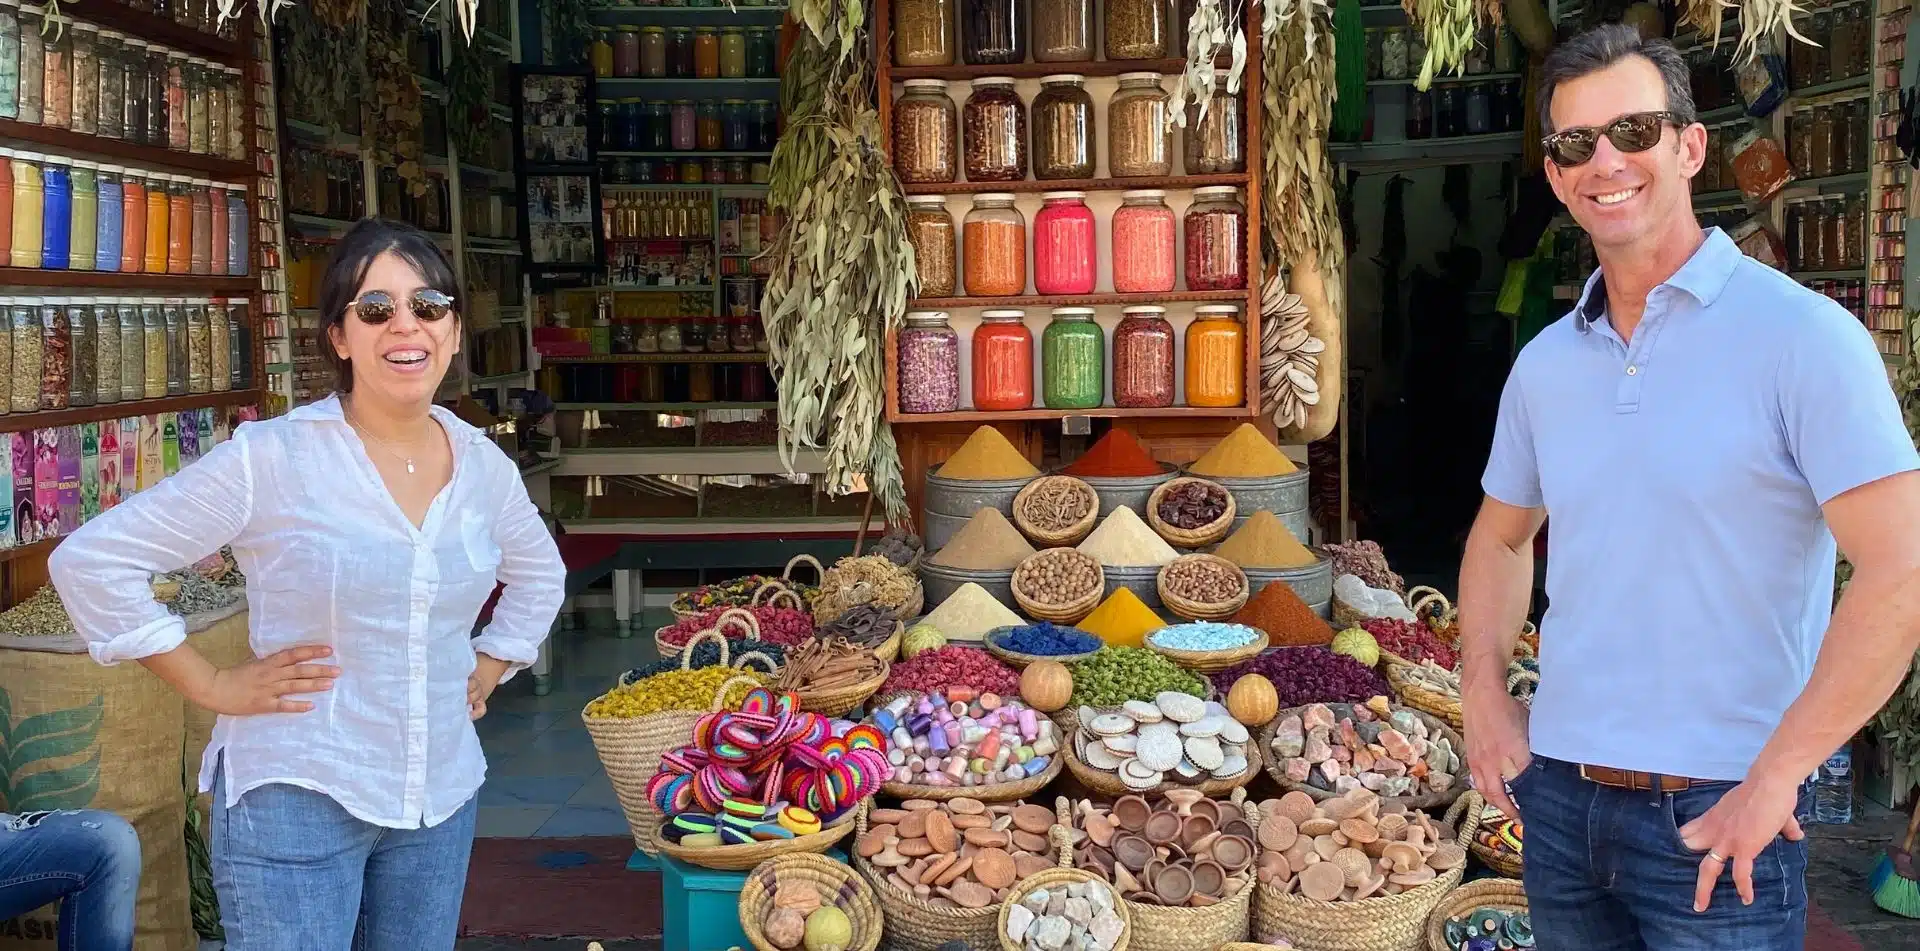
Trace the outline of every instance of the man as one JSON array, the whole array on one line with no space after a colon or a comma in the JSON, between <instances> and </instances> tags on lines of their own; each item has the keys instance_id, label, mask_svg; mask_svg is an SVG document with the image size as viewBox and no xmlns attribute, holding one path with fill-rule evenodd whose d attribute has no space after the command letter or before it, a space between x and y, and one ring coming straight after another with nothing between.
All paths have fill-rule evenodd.
<instances>
[{"instance_id":1,"label":"man","mask_svg":"<svg viewBox=\"0 0 1920 951\"><path fill-rule=\"evenodd\" d=\"M1665 40L1643 42L1631 27L1607 26L1568 41L1547 57L1540 98L1550 185L1592 239L1600 265L1574 310L1524 347L1507 382L1483 487L1487 496L1467 543L1460 584L1466 733L1474 782L1497 807L1526 822L1526 884L1542 951L1800 949L1805 925L1805 845L1793 817L1808 775L1874 713L1906 675L1920 632L1920 465L1870 335L1842 308L1742 254L1719 229L1703 232L1692 214L1688 182L1705 160L1705 130L1695 119L1684 61ZM1552 518L1541 682L1530 713L1505 693L1505 674L1532 589L1532 538ZM1836 610L1830 600L1837 539L1856 571Z\"/></svg>"},{"instance_id":2,"label":"man","mask_svg":"<svg viewBox=\"0 0 1920 951\"><path fill-rule=\"evenodd\" d=\"M135 906L142 861L139 841L132 827L117 815L95 809L0 815L0 922L60 901L56 936L58 951L130 951L133 945Z\"/></svg>"}]
</instances>

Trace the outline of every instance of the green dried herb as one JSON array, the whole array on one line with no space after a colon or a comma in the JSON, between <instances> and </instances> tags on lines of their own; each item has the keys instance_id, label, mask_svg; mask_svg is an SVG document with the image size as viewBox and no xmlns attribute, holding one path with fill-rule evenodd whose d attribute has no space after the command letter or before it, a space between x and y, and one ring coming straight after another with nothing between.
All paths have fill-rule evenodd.
<instances>
[{"instance_id":1,"label":"green dried herb","mask_svg":"<svg viewBox=\"0 0 1920 951\"><path fill-rule=\"evenodd\" d=\"M447 98L446 115L448 137L464 162L490 153L493 119L490 109L491 93L495 77L507 68L508 58L490 45L454 44L446 79Z\"/></svg>"}]
</instances>

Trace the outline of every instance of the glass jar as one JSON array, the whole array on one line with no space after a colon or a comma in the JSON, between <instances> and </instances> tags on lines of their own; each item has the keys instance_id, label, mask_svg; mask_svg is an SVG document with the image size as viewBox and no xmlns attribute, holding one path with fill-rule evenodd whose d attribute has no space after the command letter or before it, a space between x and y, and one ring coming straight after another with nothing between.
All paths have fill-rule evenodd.
<instances>
[{"instance_id":1,"label":"glass jar","mask_svg":"<svg viewBox=\"0 0 1920 951\"><path fill-rule=\"evenodd\" d=\"M75 132L90 135L98 134L97 124L100 74L98 53L99 45L99 28L91 23L75 22L72 29L71 119L70 126Z\"/></svg>"},{"instance_id":2,"label":"glass jar","mask_svg":"<svg viewBox=\"0 0 1920 951\"><path fill-rule=\"evenodd\" d=\"M49 14L46 18L48 32L42 36L42 125L55 128L70 128L72 116L72 63L73 35L71 18Z\"/></svg>"},{"instance_id":3,"label":"glass jar","mask_svg":"<svg viewBox=\"0 0 1920 951\"><path fill-rule=\"evenodd\" d=\"M97 163L84 160L73 160L70 176L69 268L73 270L92 270L95 265L98 210Z\"/></svg>"},{"instance_id":4,"label":"glass jar","mask_svg":"<svg viewBox=\"0 0 1920 951\"><path fill-rule=\"evenodd\" d=\"M1043 206L1034 218L1034 285L1036 293L1044 295L1083 295L1093 293L1097 277L1095 223L1093 214L1085 203L1085 191L1046 192L1042 197Z\"/></svg>"},{"instance_id":5,"label":"glass jar","mask_svg":"<svg viewBox=\"0 0 1920 951\"><path fill-rule=\"evenodd\" d=\"M1122 320L1114 332L1112 389L1115 406L1124 407L1165 407L1173 405L1175 397L1175 348L1173 327L1166 319L1164 306L1139 305L1124 308Z\"/></svg>"},{"instance_id":6,"label":"glass jar","mask_svg":"<svg viewBox=\"0 0 1920 951\"><path fill-rule=\"evenodd\" d=\"M231 158L231 132L228 125L231 114L230 96L235 92L225 68L209 62L206 66L207 99L208 154Z\"/></svg>"},{"instance_id":7,"label":"glass jar","mask_svg":"<svg viewBox=\"0 0 1920 951\"><path fill-rule=\"evenodd\" d=\"M122 75L122 95L123 105L122 138L126 141L142 144L148 144L147 123L149 110L147 77L148 45L144 40L130 36L125 39Z\"/></svg>"},{"instance_id":8,"label":"glass jar","mask_svg":"<svg viewBox=\"0 0 1920 951\"><path fill-rule=\"evenodd\" d=\"M1380 74L1383 79L1400 80L1409 78L1411 65L1410 61L1408 37L1409 29L1404 27L1390 27L1383 30L1381 45L1381 67Z\"/></svg>"},{"instance_id":9,"label":"glass jar","mask_svg":"<svg viewBox=\"0 0 1920 951\"><path fill-rule=\"evenodd\" d=\"M1158 59L1166 56L1169 27L1169 5L1163 0L1108 0L1105 6L1105 52L1107 60L1137 60Z\"/></svg>"},{"instance_id":10,"label":"glass jar","mask_svg":"<svg viewBox=\"0 0 1920 951\"><path fill-rule=\"evenodd\" d=\"M770 100L757 100L752 103L755 131L756 151L771 152L777 141L779 134L779 112L775 103ZM756 181L764 182L766 178L760 177Z\"/></svg>"},{"instance_id":11,"label":"glass jar","mask_svg":"<svg viewBox=\"0 0 1920 951\"><path fill-rule=\"evenodd\" d=\"M41 216L40 267L52 270L63 270L69 268L72 204L71 175L71 160L63 156L46 156L41 169L42 212Z\"/></svg>"},{"instance_id":12,"label":"glass jar","mask_svg":"<svg viewBox=\"0 0 1920 951\"><path fill-rule=\"evenodd\" d=\"M901 412L917 414L952 412L959 408L959 352L958 335L950 328L948 315L943 312L914 312L906 315L906 326L897 333L898 401Z\"/></svg>"},{"instance_id":13,"label":"glass jar","mask_svg":"<svg viewBox=\"0 0 1920 951\"><path fill-rule=\"evenodd\" d=\"M1848 167L1855 172L1867 171L1870 164L1870 153L1872 148L1871 119L1869 101L1864 99L1854 101L1849 116L1850 125Z\"/></svg>"},{"instance_id":14,"label":"glass jar","mask_svg":"<svg viewBox=\"0 0 1920 951\"><path fill-rule=\"evenodd\" d=\"M971 379L973 408L978 411L995 412L1031 409L1034 397L1033 336L1025 322L1025 312L1020 310L986 310L981 315L981 323L973 332L971 344Z\"/></svg>"},{"instance_id":15,"label":"glass jar","mask_svg":"<svg viewBox=\"0 0 1920 951\"><path fill-rule=\"evenodd\" d=\"M691 27L678 26L668 29L668 75L677 78L692 78L695 73L694 39Z\"/></svg>"},{"instance_id":16,"label":"glass jar","mask_svg":"<svg viewBox=\"0 0 1920 951\"><path fill-rule=\"evenodd\" d=\"M723 78L744 78L747 74L746 35L742 27L724 27L721 32L719 43L719 72Z\"/></svg>"},{"instance_id":17,"label":"glass jar","mask_svg":"<svg viewBox=\"0 0 1920 951\"><path fill-rule=\"evenodd\" d=\"M93 398L96 405L119 402L121 389L121 338L118 312L112 300L105 298L95 298L91 301L94 324L94 389Z\"/></svg>"},{"instance_id":18,"label":"glass jar","mask_svg":"<svg viewBox=\"0 0 1920 951\"><path fill-rule=\"evenodd\" d=\"M1813 108L1813 118L1810 124L1811 151L1809 168L1813 177L1826 177L1834 174L1833 158L1836 139L1832 106L1822 105Z\"/></svg>"},{"instance_id":19,"label":"glass jar","mask_svg":"<svg viewBox=\"0 0 1920 951\"><path fill-rule=\"evenodd\" d=\"M751 116L744 100L736 99L728 99L723 101L721 109L721 118L723 133L723 148L732 151L750 151L752 146Z\"/></svg>"},{"instance_id":20,"label":"glass jar","mask_svg":"<svg viewBox=\"0 0 1920 951\"><path fill-rule=\"evenodd\" d=\"M142 363L143 368L142 385L142 398L149 399L160 398L167 395L168 341L160 298L144 298L140 307L143 346Z\"/></svg>"},{"instance_id":21,"label":"glass jar","mask_svg":"<svg viewBox=\"0 0 1920 951\"><path fill-rule=\"evenodd\" d=\"M993 65L1022 63L1026 60L1027 34L1024 5L1020 0L968 0L961 12L963 57L968 65Z\"/></svg>"},{"instance_id":22,"label":"glass jar","mask_svg":"<svg viewBox=\"0 0 1920 951\"><path fill-rule=\"evenodd\" d=\"M1789 162L1797 177L1810 177L1812 164L1812 113L1803 109L1790 113L1787 123ZM1719 150L1710 142L1706 164L1701 171L1703 176L1708 168L1717 164ZM1710 139L1718 139L1719 129L1709 129ZM1709 192L1718 188L1703 188Z\"/></svg>"},{"instance_id":23,"label":"glass jar","mask_svg":"<svg viewBox=\"0 0 1920 951\"><path fill-rule=\"evenodd\" d=\"M1854 110L1855 101L1835 103L1832 107L1833 113L1833 147L1832 164L1833 174L1839 175L1859 171L1850 167L1853 134L1856 128L1854 121L1856 114Z\"/></svg>"},{"instance_id":24,"label":"glass jar","mask_svg":"<svg viewBox=\"0 0 1920 951\"><path fill-rule=\"evenodd\" d=\"M64 305L40 298L39 323L41 331L41 366L39 396L39 409L46 410L66 409L70 404L73 363L71 325Z\"/></svg>"},{"instance_id":25,"label":"glass jar","mask_svg":"<svg viewBox=\"0 0 1920 951\"><path fill-rule=\"evenodd\" d=\"M1163 177L1172 174L1170 112L1170 95L1162 88L1159 73L1122 73L1118 78L1118 87L1108 104L1109 143L1108 158L1109 171L1112 177Z\"/></svg>"},{"instance_id":26,"label":"glass jar","mask_svg":"<svg viewBox=\"0 0 1920 951\"><path fill-rule=\"evenodd\" d=\"M659 26L645 26L639 30L637 56L638 75L651 78L663 78L667 76L667 37L666 28Z\"/></svg>"},{"instance_id":27,"label":"glass jar","mask_svg":"<svg viewBox=\"0 0 1920 951\"><path fill-rule=\"evenodd\" d=\"M96 176L97 201L94 269L107 272L118 272L120 268L122 246L123 204L121 180L125 170L121 166L101 165Z\"/></svg>"},{"instance_id":28,"label":"glass jar","mask_svg":"<svg viewBox=\"0 0 1920 951\"><path fill-rule=\"evenodd\" d=\"M613 43L613 76L617 78L633 78L640 75L640 42L639 27L632 25L623 25L616 28Z\"/></svg>"},{"instance_id":29,"label":"glass jar","mask_svg":"<svg viewBox=\"0 0 1920 951\"><path fill-rule=\"evenodd\" d=\"M908 195L907 235L914 252L918 287L917 296L935 298L954 296L956 287L956 239L954 222L946 206L946 197L937 195Z\"/></svg>"},{"instance_id":30,"label":"glass jar","mask_svg":"<svg viewBox=\"0 0 1920 951\"><path fill-rule=\"evenodd\" d=\"M43 365L42 346L44 339L40 316L41 301L37 297L14 298L9 308L10 347L12 363L10 370L10 408L12 412L34 412L40 409L40 380Z\"/></svg>"},{"instance_id":31,"label":"glass jar","mask_svg":"<svg viewBox=\"0 0 1920 951\"><path fill-rule=\"evenodd\" d=\"M116 301L114 308L119 337L119 401L131 401L141 399L144 391L144 333L137 299L124 298Z\"/></svg>"},{"instance_id":32,"label":"glass jar","mask_svg":"<svg viewBox=\"0 0 1920 951\"><path fill-rule=\"evenodd\" d=\"M719 78L719 38L717 33L712 27L697 27L693 32L694 74L695 78Z\"/></svg>"},{"instance_id":33,"label":"glass jar","mask_svg":"<svg viewBox=\"0 0 1920 951\"><path fill-rule=\"evenodd\" d=\"M1026 178L1026 109L1011 78L995 77L974 79L972 91L964 107L963 135L966 175L970 181L1018 181Z\"/></svg>"},{"instance_id":34,"label":"glass jar","mask_svg":"<svg viewBox=\"0 0 1920 951\"><path fill-rule=\"evenodd\" d=\"M190 182L188 192L190 219L189 273L202 275L211 274L213 233L211 182L203 179L195 179Z\"/></svg>"},{"instance_id":35,"label":"glass jar","mask_svg":"<svg viewBox=\"0 0 1920 951\"><path fill-rule=\"evenodd\" d=\"M664 151L673 148L673 107L665 102L652 102L640 107L643 111L637 124L640 145L638 149L652 151Z\"/></svg>"},{"instance_id":36,"label":"glass jar","mask_svg":"<svg viewBox=\"0 0 1920 951\"><path fill-rule=\"evenodd\" d=\"M228 207L226 239L228 243L227 255L228 267L227 273L232 276L244 276L249 273L250 265L249 257L252 220L249 213L247 189L242 185L229 183L224 185Z\"/></svg>"},{"instance_id":37,"label":"glass jar","mask_svg":"<svg viewBox=\"0 0 1920 951\"><path fill-rule=\"evenodd\" d=\"M130 169L121 182L122 211L121 220L121 240L119 270L126 273L138 273L144 271L147 195L147 182L145 173L135 169Z\"/></svg>"},{"instance_id":38,"label":"glass jar","mask_svg":"<svg viewBox=\"0 0 1920 951\"><path fill-rule=\"evenodd\" d=\"M226 67L225 73L228 90L226 101L226 158L244 162L248 158L247 145L248 126L247 119L248 100L244 90L242 73L238 67Z\"/></svg>"},{"instance_id":39,"label":"glass jar","mask_svg":"<svg viewBox=\"0 0 1920 951\"><path fill-rule=\"evenodd\" d=\"M162 148L169 147L172 111L168 90L169 71L167 50L157 45L151 45L148 50L146 76L146 96L148 108L145 125L146 129L146 144Z\"/></svg>"},{"instance_id":40,"label":"glass jar","mask_svg":"<svg viewBox=\"0 0 1920 951\"><path fill-rule=\"evenodd\" d=\"M1093 5L1091 0L1033 0L1031 15L1033 55L1036 62L1085 62L1094 60L1094 42Z\"/></svg>"},{"instance_id":41,"label":"glass jar","mask_svg":"<svg viewBox=\"0 0 1920 951\"><path fill-rule=\"evenodd\" d=\"M43 120L44 88L44 42L42 32L45 22L45 14L42 8L21 3L19 16L18 91L14 117L19 121L31 124L41 124Z\"/></svg>"},{"instance_id":42,"label":"glass jar","mask_svg":"<svg viewBox=\"0 0 1920 951\"><path fill-rule=\"evenodd\" d=\"M895 103L893 112L895 172L903 183L944 183L956 181L958 173L958 120L955 105L946 90L946 82L936 79L910 79L905 81L905 92Z\"/></svg>"},{"instance_id":43,"label":"glass jar","mask_svg":"<svg viewBox=\"0 0 1920 951\"><path fill-rule=\"evenodd\" d=\"M705 350L710 353L724 353L729 351L731 347L729 330L727 324L727 318L722 315L715 315L707 319L705 341Z\"/></svg>"},{"instance_id":44,"label":"glass jar","mask_svg":"<svg viewBox=\"0 0 1920 951\"><path fill-rule=\"evenodd\" d=\"M1188 122L1184 131L1185 172L1190 175L1205 174L1238 173L1246 170L1245 116L1241 98L1227 92L1225 77L1218 80L1205 117L1200 117L1198 104L1188 105Z\"/></svg>"},{"instance_id":45,"label":"glass jar","mask_svg":"<svg viewBox=\"0 0 1920 951\"><path fill-rule=\"evenodd\" d=\"M211 182L205 182L208 201L208 211L209 233L207 243L209 255L209 273L216 275L228 274L228 235L231 227L227 197L224 187Z\"/></svg>"},{"instance_id":46,"label":"glass jar","mask_svg":"<svg viewBox=\"0 0 1920 951\"><path fill-rule=\"evenodd\" d=\"M1187 289L1193 291L1242 289L1247 286L1247 227L1246 214L1235 186L1211 186L1194 189L1194 199L1185 216L1185 273Z\"/></svg>"},{"instance_id":47,"label":"glass jar","mask_svg":"<svg viewBox=\"0 0 1920 951\"><path fill-rule=\"evenodd\" d=\"M228 312L228 302L223 299L214 299L206 309L209 341L209 385L212 392L224 392L232 389L232 327Z\"/></svg>"},{"instance_id":48,"label":"glass jar","mask_svg":"<svg viewBox=\"0 0 1920 951\"><path fill-rule=\"evenodd\" d=\"M696 108L692 100L675 100L671 107L671 124L670 145L673 151L693 151L697 145L697 125Z\"/></svg>"},{"instance_id":49,"label":"glass jar","mask_svg":"<svg viewBox=\"0 0 1920 951\"><path fill-rule=\"evenodd\" d=\"M176 151L187 151L190 145L187 70L187 57L182 53L174 52L168 54L166 61L165 86L168 115L167 126L167 147Z\"/></svg>"},{"instance_id":50,"label":"glass jar","mask_svg":"<svg viewBox=\"0 0 1920 951\"><path fill-rule=\"evenodd\" d=\"M750 77L761 78L772 78L775 74L775 68L777 43L773 30L763 27L757 27L747 30L747 73Z\"/></svg>"},{"instance_id":51,"label":"glass jar","mask_svg":"<svg viewBox=\"0 0 1920 951\"><path fill-rule=\"evenodd\" d=\"M97 390L97 355L96 328L90 299L70 299L65 305L69 329L69 364L67 404L72 407L93 406Z\"/></svg>"},{"instance_id":52,"label":"glass jar","mask_svg":"<svg viewBox=\"0 0 1920 951\"><path fill-rule=\"evenodd\" d=\"M9 248L9 262L14 268L41 268L44 258L42 246L44 230L44 188L43 173L45 157L39 153L21 150L9 157L11 208L11 222Z\"/></svg>"},{"instance_id":53,"label":"glass jar","mask_svg":"<svg viewBox=\"0 0 1920 951\"><path fill-rule=\"evenodd\" d=\"M951 0L894 0L892 11L894 32L893 53L895 65L908 67L952 65L954 60L953 25L953 10Z\"/></svg>"},{"instance_id":54,"label":"glass jar","mask_svg":"<svg viewBox=\"0 0 1920 951\"><path fill-rule=\"evenodd\" d=\"M1826 48L1829 61L1829 75L1835 80L1842 80L1858 75L1863 71L1867 38L1864 33L1863 5L1851 4L1843 7L1835 7L1831 14L1833 35Z\"/></svg>"},{"instance_id":55,"label":"glass jar","mask_svg":"<svg viewBox=\"0 0 1920 951\"><path fill-rule=\"evenodd\" d=\"M680 322L676 319L668 318L660 321L659 330L657 335L659 352L666 353L676 353L685 352L685 343Z\"/></svg>"},{"instance_id":56,"label":"glass jar","mask_svg":"<svg viewBox=\"0 0 1920 951\"><path fill-rule=\"evenodd\" d=\"M1093 142L1094 122L1091 100L1084 87L1084 78L1077 75L1057 75L1044 78L1032 105L1033 137L1033 172L1036 179L1083 179L1092 177L1095 162Z\"/></svg>"},{"instance_id":57,"label":"glass jar","mask_svg":"<svg viewBox=\"0 0 1920 951\"><path fill-rule=\"evenodd\" d=\"M975 196L972 208L965 217L962 228L966 295L979 297L1012 296L1022 294L1026 287L1026 226L1024 216L1014 205L1015 195L1003 193L983 193Z\"/></svg>"},{"instance_id":58,"label":"glass jar","mask_svg":"<svg viewBox=\"0 0 1920 951\"><path fill-rule=\"evenodd\" d=\"M187 344L187 387L189 393L203 394L211 391L211 352L210 325L205 302L193 302L185 309Z\"/></svg>"},{"instance_id":59,"label":"glass jar","mask_svg":"<svg viewBox=\"0 0 1920 951\"><path fill-rule=\"evenodd\" d=\"M162 308L163 325L166 346L165 365L166 393L171 396L185 395L187 391L189 355L185 300L168 298Z\"/></svg>"},{"instance_id":60,"label":"glass jar","mask_svg":"<svg viewBox=\"0 0 1920 951\"><path fill-rule=\"evenodd\" d=\"M186 176L175 176L169 181L167 195L167 260L166 271L170 274L191 274L193 227L193 220L191 196L191 182Z\"/></svg>"},{"instance_id":61,"label":"glass jar","mask_svg":"<svg viewBox=\"0 0 1920 951\"><path fill-rule=\"evenodd\" d=\"M1086 409L1101 406L1106 381L1104 331L1094 320L1094 309L1087 307L1061 307L1051 311L1052 319L1042 335L1042 397L1046 407L1052 409Z\"/></svg>"},{"instance_id":62,"label":"glass jar","mask_svg":"<svg viewBox=\"0 0 1920 951\"><path fill-rule=\"evenodd\" d=\"M703 151L719 151L723 146L724 138L719 105L709 100L699 104L696 111L696 136L697 148Z\"/></svg>"},{"instance_id":63,"label":"glass jar","mask_svg":"<svg viewBox=\"0 0 1920 951\"><path fill-rule=\"evenodd\" d=\"M0 118L16 119L20 88L20 39L19 0L0 0ZM0 307L0 317L4 317L5 307ZM6 400L0 400L0 408L4 408Z\"/></svg>"},{"instance_id":64,"label":"glass jar","mask_svg":"<svg viewBox=\"0 0 1920 951\"><path fill-rule=\"evenodd\" d=\"M212 97L211 86L212 64L193 58L189 58L185 76L187 87L186 103L188 120L188 151L195 154L206 155L212 153L211 122Z\"/></svg>"},{"instance_id":65,"label":"glass jar","mask_svg":"<svg viewBox=\"0 0 1920 951\"><path fill-rule=\"evenodd\" d=\"M610 29L602 27L595 29L589 52L589 60L596 78L612 78L614 74L614 56L613 45L609 38Z\"/></svg>"},{"instance_id":66,"label":"glass jar","mask_svg":"<svg viewBox=\"0 0 1920 951\"><path fill-rule=\"evenodd\" d=\"M1865 267L1867 237L1867 221L1866 200L1864 195L1856 193L1845 201L1843 216L1843 245L1848 268L1856 269Z\"/></svg>"},{"instance_id":67,"label":"glass jar","mask_svg":"<svg viewBox=\"0 0 1920 951\"><path fill-rule=\"evenodd\" d=\"M1185 384L1187 405L1207 407L1231 407L1241 405L1245 400L1244 372L1246 357L1245 328L1239 318L1239 307L1229 304L1209 304L1196 307L1195 319L1188 326L1185 337Z\"/></svg>"},{"instance_id":68,"label":"glass jar","mask_svg":"<svg viewBox=\"0 0 1920 951\"><path fill-rule=\"evenodd\" d=\"M1175 289L1177 278L1177 223L1173 212L1164 201L1166 193L1160 190L1135 190L1122 193L1123 204L1111 218L1112 267L1114 291L1121 293L1167 292Z\"/></svg>"},{"instance_id":69,"label":"glass jar","mask_svg":"<svg viewBox=\"0 0 1920 951\"><path fill-rule=\"evenodd\" d=\"M731 319L729 326L729 340L730 348L733 352L744 353L750 353L754 351L755 343L751 317L742 316Z\"/></svg>"}]
</instances>

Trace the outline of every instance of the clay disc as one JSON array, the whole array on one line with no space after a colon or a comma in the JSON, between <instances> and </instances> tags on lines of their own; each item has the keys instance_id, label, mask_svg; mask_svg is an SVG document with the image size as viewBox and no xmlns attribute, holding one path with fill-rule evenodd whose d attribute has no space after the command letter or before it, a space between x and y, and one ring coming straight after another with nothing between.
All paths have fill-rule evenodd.
<instances>
[{"instance_id":1,"label":"clay disc","mask_svg":"<svg viewBox=\"0 0 1920 951\"><path fill-rule=\"evenodd\" d=\"M964 815L976 815L985 812L985 804L979 800L966 797L958 797L947 801L947 807L951 812Z\"/></svg>"},{"instance_id":2,"label":"clay disc","mask_svg":"<svg viewBox=\"0 0 1920 951\"><path fill-rule=\"evenodd\" d=\"M1345 888L1345 876L1341 869L1329 862L1322 862L1307 867L1299 872L1299 881L1301 893L1309 898L1322 901L1332 901L1339 897Z\"/></svg>"},{"instance_id":3,"label":"clay disc","mask_svg":"<svg viewBox=\"0 0 1920 951\"><path fill-rule=\"evenodd\" d=\"M950 820L944 812L929 812L925 824L925 837L935 853L948 853L953 851L958 844L956 832Z\"/></svg>"},{"instance_id":4,"label":"clay disc","mask_svg":"<svg viewBox=\"0 0 1920 951\"><path fill-rule=\"evenodd\" d=\"M1013 858L1003 850L989 847L981 849L974 857L972 872L974 876L981 884L994 889L1004 888L1012 884L1015 879L1016 870Z\"/></svg>"}]
</instances>

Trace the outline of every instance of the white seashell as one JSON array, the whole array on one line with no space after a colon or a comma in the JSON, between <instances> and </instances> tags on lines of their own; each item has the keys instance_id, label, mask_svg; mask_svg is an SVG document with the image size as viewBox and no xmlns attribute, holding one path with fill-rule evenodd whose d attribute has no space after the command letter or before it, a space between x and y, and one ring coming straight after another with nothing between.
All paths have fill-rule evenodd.
<instances>
[{"instance_id":1,"label":"white seashell","mask_svg":"<svg viewBox=\"0 0 1920 951\"><path fill-rule=\"evenodd\" d=\"M1164 717L1160 709L1152 703L1136 700L1128 700L1122 706L1122 713L1137 723L1151 723L1160 722Z\"/></svg>"}]
</instances>

